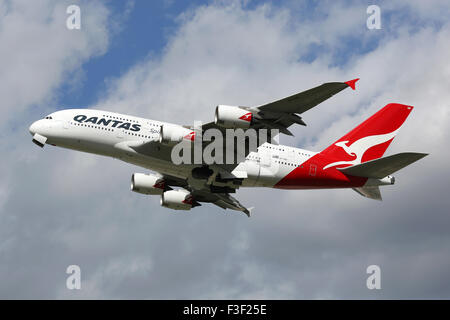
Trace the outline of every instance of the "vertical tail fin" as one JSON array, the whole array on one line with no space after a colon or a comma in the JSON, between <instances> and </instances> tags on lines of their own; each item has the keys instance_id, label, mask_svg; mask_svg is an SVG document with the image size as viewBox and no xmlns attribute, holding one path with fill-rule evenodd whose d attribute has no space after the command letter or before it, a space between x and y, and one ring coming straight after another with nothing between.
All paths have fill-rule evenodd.
<instances>
[{"instance_id":1,"label":"vertical tail fin","mask_svg":"<svg viewBox=\"0 0 450 320\"><path fill-rule=\"evenodd\" d=\"M331 159L342 160L328 164L324 169L340 165L353 165L380 158L384 153L396 135L398 131L412 110L412 106L392 103L387 105L334 143L322 151L321 154Z\"/></svg>"}]
</instances>

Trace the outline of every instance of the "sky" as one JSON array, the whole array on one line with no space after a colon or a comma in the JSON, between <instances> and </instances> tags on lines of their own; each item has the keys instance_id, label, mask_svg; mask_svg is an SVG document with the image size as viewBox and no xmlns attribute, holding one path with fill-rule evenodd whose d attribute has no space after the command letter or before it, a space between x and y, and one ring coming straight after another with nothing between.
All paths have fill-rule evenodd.
<instances>
[{"instance_id":1,"label":"sky","mask_svg":"<svg viewBox=\"0 0 450 320\"><path fill-rule=\"evenodd\" d=\"M0 126L0 298L7 299L416 299L450 299L450 198L446 196L450 186L449 172L450 72L450 3L446 0L379 1L381 29L366 28L368 1L176 1L0 0L0 94L2 98ZM396 185L383 187L383 202L369 200L350 190L285 191L268 189L241 189L236 195L244 205L254 208L250 219L241 213L206 205L187 212L174 212L159 206L159 197L136 194L129 190L131 174L146 170L113 159L47 146L42 150L31 143L28 125L56 110L77 107L102 109L182 124L212 120L216 104L256 106L331 81L344 81L360 77L356 91L346 90L302 115L308 127L292 127L295 137L281 137L280 142L318 152L385 105L394 101L416 107L388 150L388 154L410 151L430 153L428 157L396 173ZM66 28L67 6L77 4L81 11L81 29L72 31ZM78 265L81 270L81 290L68 290L66 284L68 265ZM369 265L379 265L381 272L381 290L369 290L366 285Z\"/></svg>"}]
</instances>

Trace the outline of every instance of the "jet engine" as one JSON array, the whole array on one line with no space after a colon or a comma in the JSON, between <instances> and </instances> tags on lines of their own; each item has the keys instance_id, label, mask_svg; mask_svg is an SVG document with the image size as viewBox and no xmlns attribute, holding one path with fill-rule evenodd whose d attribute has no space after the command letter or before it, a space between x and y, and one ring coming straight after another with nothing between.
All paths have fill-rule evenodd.
<instances>
[{"instance_id":1,"label":"jet engine","mask_svg":"<svg viewBox=\"0 0 450 320\"><path fill-rule=\"evenodd\" d=\"M222 105L217 105L215 112L215 124L222 127L232 129L236 128L240 128L244 129L249 128L252 122L253 114L247 110L243 109L239 107Z\"/></svg>"},{"instance_id":2,"label":"jet engine","mask_svg":"<svg viewBox=\"0 0 450 320\"><path fill-rule=\"evenodd\" d=\"M154 174L150 174L134 173L131 179L131 190L138 193L149 195L154 195L163 194L165 186L165 181L163 177Z\"/></svg>"},{"instance_id":3,"label":"jet engine","mask_svg":"<svg viewBox=\"0 0 450 320\"><path fill-rule=\"evenodd\" d=\"M163 124L160 129L160 133L159 142L164 144L173 145L177 144L183 140L189 141L193 141L195 137L195 133L193 130L177 125L167 124Z\"/></svg>"},{"instance_id":4,"label":"jet engine","mask_svg":"<svg viewBox=\"0 0 450 320\"><path fill-rule=\"evenodd\" d=\"M192 195L188 191L184 190L170 190L162 193L160 201L161 206L176 210L190 210L193 206L194 203Z\"/></svg>"}]
</instances>

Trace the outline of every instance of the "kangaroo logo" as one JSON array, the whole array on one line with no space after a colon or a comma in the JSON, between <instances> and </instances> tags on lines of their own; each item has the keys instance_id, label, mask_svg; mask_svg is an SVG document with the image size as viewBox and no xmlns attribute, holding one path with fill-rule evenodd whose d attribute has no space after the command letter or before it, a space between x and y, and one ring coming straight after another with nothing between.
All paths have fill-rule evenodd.
<instances>
[{"instance_id":1,"label":"kangaroo logo","mask_svg":"<svg viewBox=\"0 0 450 320\"><path fill-rule=\"evenodd\" d=\"M241 119L245 121L251 122L252 118L252 113L250 112L248 113L247 113L240 117L239 119Z\"/></svg>"},{"instance_id":2,"label":"kangaroo logo","mask_svg":"<svg viewBox=\"0 0 450 320\"><path fill-rule=\"evenodd\" d=\"M159 181L152 187L156 188L163 189L165 188L165 181L163 180Z\"/></svg>"},{"instance_id":3,"label":"kangaroo logo","mask_svg":"<svg viewBox=\"0 0 450 320\"><path fill-rule=\"evenodd\" d=\"M193 131L188 134L184 136L184 139L192 141L194 141L195 137L195 131Z\"/></svg>"},{"instance_id":4,"label":"kangaroo logo","mask_svg":"<svg viewBox=\"0 0 450 320\"><path fill-rule=\"evenodd\" d=\"M192 195L189 194L185 199L185 200L182 201L183 203L191 205L193 204L193 199Z\"/></svg>"},{"instance_id":5,"label":"kangaroo logo","mask_svg":"<svg viewBox=\"0 0 450 320\"><path fill-rule=\"evenodd\" d=\"M364 154L368 149L372 147L388 141L395 137L398 131L398 129L390 133L378 135L367 136L355 141L351 145L347 145L348 141L340 141L334 144L342 148L345 152L351 156L356 157L355 159L348 161L340 161L331 163L323 167L323 170L340 165L353 165L360 164Z\"/></svg>"}]
</instances>

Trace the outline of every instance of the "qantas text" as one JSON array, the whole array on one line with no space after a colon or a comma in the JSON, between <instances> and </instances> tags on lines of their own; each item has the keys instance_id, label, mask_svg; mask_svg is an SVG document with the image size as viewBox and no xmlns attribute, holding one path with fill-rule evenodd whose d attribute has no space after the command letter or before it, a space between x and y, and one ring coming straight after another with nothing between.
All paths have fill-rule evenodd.
<instances>
[{"instance_id":1,"label":"qantas text","mask_svg":"<svg viewBox=\"0 0 450 320\"><path fill-rule=\"evenodd\" d=\"M98 125L110 126L114 128L119 128L123 129L137 132L141 129L139 124L132 124L128 122L123 122L123 121L101 118L95 117L91 117L89 118L85 115L78 115L73 118L73 120L78 122L81 123L92 123Z\"/></svg>"}]
</instances>

